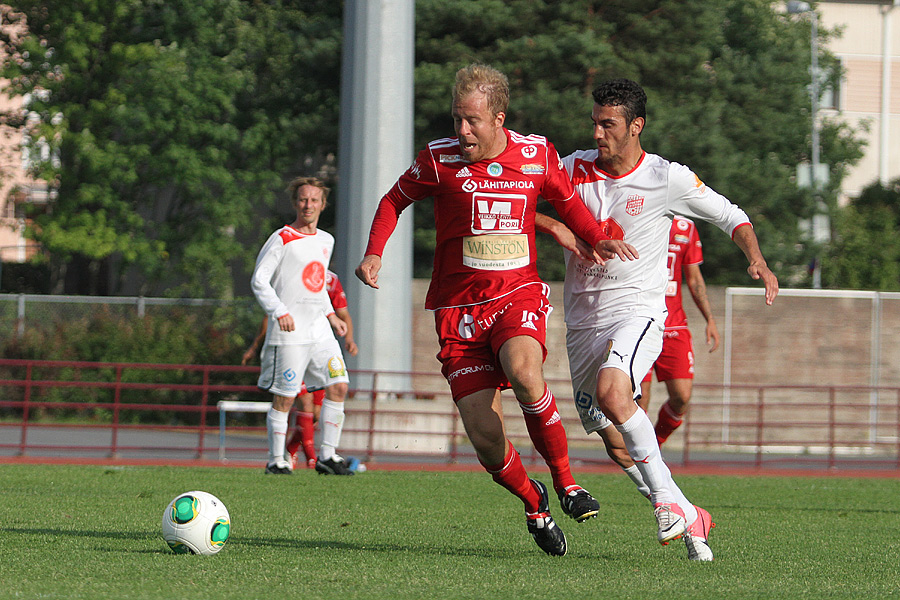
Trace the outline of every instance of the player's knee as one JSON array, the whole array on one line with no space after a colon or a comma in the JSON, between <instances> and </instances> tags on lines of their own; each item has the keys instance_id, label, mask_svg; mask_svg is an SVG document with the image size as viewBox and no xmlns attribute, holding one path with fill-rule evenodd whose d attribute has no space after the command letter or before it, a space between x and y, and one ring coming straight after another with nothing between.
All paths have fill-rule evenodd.
<instances>
[{"instance_id":1,"label":"player's knee","mask_svg":"<svg viewBox=\"0 0 900 600\"><path fill-rule=\"evenodd\" d=\"M326 398L332 401L341 402L346 398L348 391L348 383L340 382L332 385L326 388Z\"/></svg>"}]
</instances>

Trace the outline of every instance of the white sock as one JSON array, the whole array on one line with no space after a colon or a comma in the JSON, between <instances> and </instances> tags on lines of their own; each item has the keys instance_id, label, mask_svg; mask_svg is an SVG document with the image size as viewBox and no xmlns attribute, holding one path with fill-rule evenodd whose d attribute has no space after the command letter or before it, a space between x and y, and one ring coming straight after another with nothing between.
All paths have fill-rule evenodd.
<instances>
[{"instance_id":1,"label":"white sock","mask_svg":"<svg viewBox=\"0 0 900 600\"><path fill-rule=\"evenodd\" d=\"M676 503L675 498L669 487L671 476L663 462L653 426L646 413L642 410L638 409L625 423L615 426L623 436L626 447L630 455L641 475L643 482L649 487L651 500L654 504L661 503Z\"/></svg>"},{"instance_id":2,"label":"white sock","mask_svg":"<svg viewBox=\"0 0 900 600\"><path fill-rule=\"evenodd\" d=\"M675 498L676 503L683 511L687 525L690 525L698 517L697 512L694 506L686 497L675 482L667 465L663 462L663 468L669 479L669 488Z\"/></svg>"},{"instance_id":3,"label":"white sock","mask_svg":"<svg viewBox=\"0 0 900 600\"><path fill-rule=\"evenodd\" d=\"M268 455L268 464L277 464L282 465L286 462L284 458L289 412L282 412L270 407L266 420L269 454Z\"/></svg>"},{"instance_id":4,"label":"white sock","mask_svg":"<svg viewBox=\"0 0 900 600\"><path fill-rule=\"evenodd\" d=\"M650 497L650 489L644 482L639 470L635 464L628 468L623 468L624 472L626 473L636 486L640 494L645 497Z\"/></svg>"},{"instance_id":5,"label":"white sock","mask_svg":"<svg viewBox=\"0 0 900 600\"><path fill-rule=\"evenodd\" d=\"M335 449L339 445L344 419L344 403L324 399L322 405L320 416L320 423L322 434L322 442L319 454L320 460L327 460L331 458L335 455Z\"/></svg>"}]
</instances>

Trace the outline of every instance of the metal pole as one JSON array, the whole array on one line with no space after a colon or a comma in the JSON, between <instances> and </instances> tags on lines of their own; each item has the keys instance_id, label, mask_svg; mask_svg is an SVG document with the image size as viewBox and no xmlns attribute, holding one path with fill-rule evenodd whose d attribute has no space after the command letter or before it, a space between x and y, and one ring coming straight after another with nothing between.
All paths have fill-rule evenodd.
<instances>
[{"instance_id":1,"label":"metal pole","mask_svg":"<svg viewBox=\"0 0 900 600\"><path fill-rule=\"evenodd\" d=\"M825 238L827 233L824 229L827 225L827 219L824 223L821 213L823 209L820 186L818 175L820 160L820 142L817 118L820 89L818 58L818 18L815 10L810 10L811 36L811 143L811 180L815 203L812 226L814 244L819 245ZM812 282L813 288L821 288L821 252L819 248L813 267Z\"/></svg>"},{"instance_id":2,"label":"metal pole","mask_svg":"<svg viewBox=\"0 0 900 600\"><path fill-rule=\"evenodd\" d=\"M342 64L337 200L337 230L334 263L347 294L360 355L346 358L351 371L412 371L412 210L407 208L385 249L383 267L379 275L379 291L366 287L353 274L363 257L373 216L379 201L413 160L413 111L414 0L347 0L344 10L344 40ZM408 380L386 377L379 380L385 387L408 387Z\"/></svg>"}]
</instances>

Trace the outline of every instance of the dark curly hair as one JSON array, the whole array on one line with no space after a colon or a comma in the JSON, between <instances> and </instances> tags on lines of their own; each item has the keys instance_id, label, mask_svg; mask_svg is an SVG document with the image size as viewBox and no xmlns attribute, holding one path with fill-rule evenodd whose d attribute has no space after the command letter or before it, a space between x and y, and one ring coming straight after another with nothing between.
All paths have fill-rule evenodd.
<instances>
[{"instance_id":1,"label":"dark curly hair","mask_svg":"<svg viewBox=\"0 0 900 600\"><path fill-rule=\"evenodd\" d=\"M646 119L646 110L647 96L643 89L638 83L628 79L621 78L607 81L600 84L593 90L592 95L595 103L601 106L622 106L628 125L638 117Z\"/></svg>"}]
</instances>

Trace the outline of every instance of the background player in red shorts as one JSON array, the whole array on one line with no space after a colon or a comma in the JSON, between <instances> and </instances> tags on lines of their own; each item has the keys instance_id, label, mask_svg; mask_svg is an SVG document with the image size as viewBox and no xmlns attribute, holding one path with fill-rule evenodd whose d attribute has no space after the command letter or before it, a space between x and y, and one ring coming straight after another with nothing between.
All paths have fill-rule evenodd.
<instances>
[{"instance_id":1,"label":"background player in red shorts","mask_svg":"<svg viewBox=\"0 0 900 600\"><path fill-rule=\"evenodd\" d=\"M570 471L566 435L552 394L542 378L547 318L551 310L547 287L536 274L535 215L539 196L549 201L563 220L597 251L601 259L632 258L631 245L607 239L578 196L564 171L556 149L543 136L518 134L503 127L509 99L508 81L502 73L484 65L471 65L457 72L451 111L457 136L431 141L380 202L373 221L365 256L355 272L361 281L376 289L382 253L402 211L416 201L434 196L436 243L432 280L426 299L426 309L433 310L441 348L438 357L467 433L482 464L496 482L524 501L527 528L540 548L553 556L567 553L566 537L550 516L547 489L542 483L529 478L515 449L505 434L499 390L512 387L523 412L531 440L550 468L553 484L564 511L579 522L599 513L598 501L576 483Z\"/></svg>"},{"instance_id":2,"label":"background player in red shorts","mask_svg":"<svg viewBox=\"0 0 900 600\"><path fill-rule=\"evenodd\" d=\"M668 253L668 267L669 279L666 291L666 305L668 312L666 319L662 350L653 367L641 383L641 398L637 401L645 411L649 409L652 374L654 370L658 381L665 383L669 397L659 410L655 431L658 443L662 445L681 424L692 394L692 383L694 375L694 357L692 340L682 302L682 280L686 283L694 301L706 321L706 341L712 353L719 346L719 333L708 300L705 283L699 266L703 262L702 247L695 224L689 219L676 216L671 226Z\"/></svg>"}]
</instances>

